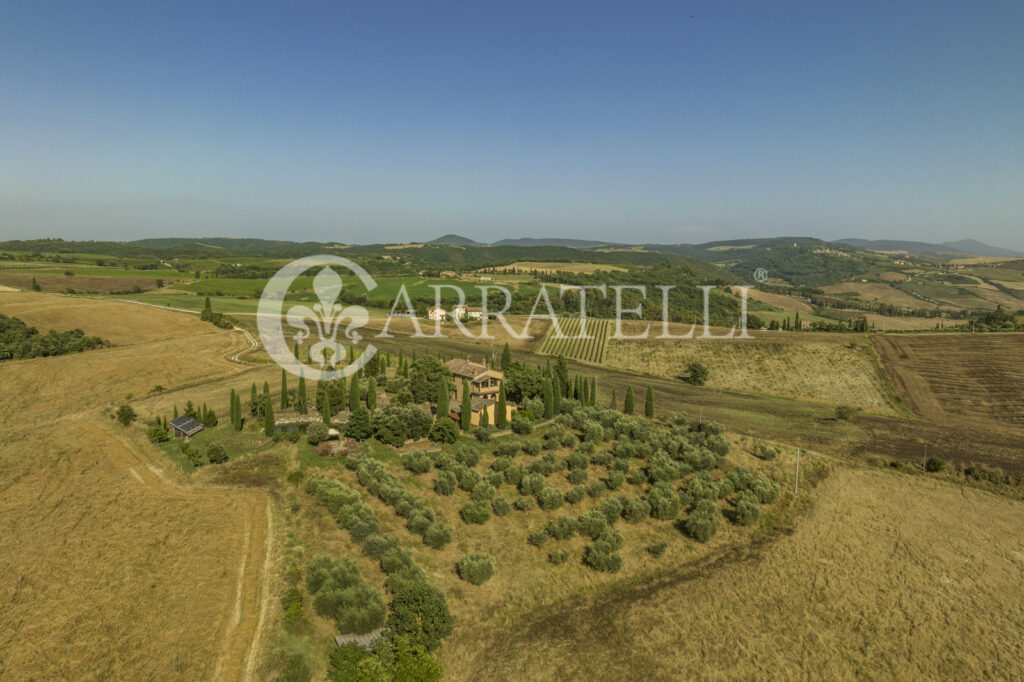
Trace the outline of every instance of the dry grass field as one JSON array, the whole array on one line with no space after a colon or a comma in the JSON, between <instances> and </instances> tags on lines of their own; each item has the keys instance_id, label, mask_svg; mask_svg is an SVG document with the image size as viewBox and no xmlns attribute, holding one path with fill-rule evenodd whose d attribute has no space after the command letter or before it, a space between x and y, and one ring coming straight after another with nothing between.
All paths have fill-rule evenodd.
<instances>
[{"instance_id":1,"label":"dry grass field","mask_svg":"<svg viewBox=\"0 0 1024 682\"><path fill-rule=\"evenodd\" d=\"M761 545L738 549L725 543L707 554L672 562L638 579L562 591L556 600L517 614L498 608L480 623L460 624L442 653L451 680L510 679L533 680L597 679L620 680L855 678L939 679L1019 678L1022 674L1024 615L1024 504L953 485L886 471L840 468L810 495L810 510L791 531ZM538 592L538 587L521 579L517 589Z\"/></svg>"},{"instance_id":2,"label":"dry grass field","mask_svg":"<svg viewBox=\"0 0 1024 682\"><path fill-rule=\"evenodd\" d=\"M244 345L241 335L202 325L191 316L130 305L18 293L0 298L0 312L26 318L44 329L77 320L92 333L118 340L123 346L58 357L5 362L0 367L5 428L0 439L0 604L0 678L14 679L241 679L256 669L259 642L266 631L273 527L267 497L253 490L187 484L137 429L125 429L111 419L110 407L128 394L143 395L157 385L173 388L240 371L224 357Z\"/></svg>"},{"instance_id":3,"label":"dry grass field","mask_svg":"<svg viewBox=\"0 0 1024 682\"><path fill-rule=\"evenodd\" d=\"M509 272L513 270L526 271L536 271L542 273L566 272L575 273L591 273L599 271L626 271L626 268L605 264L564 262L518 262L496 268L500 272Z\"/></svg>"},{"instance_id":4,"label":"dry grass field","mask_svg":"<svg viewBox=\"0 0 1024 682\"><path fill-rule=\"evenodd\" d=\"M871 338L908 405L918 413L934 421L941 422L954 418L995 422L1024 428L1024 334L1000 333L911 336L881 335Z\"/></svg>"},{"instance_id":5,"label":"dry grass field","mask_svg":"<svg viewBox=\"0 0 1024 682\"><path fill-rule=\"evenodd\" d=\"M707 386L742 392L774 395L835 405L844 404L883 414L895 414L891 391L871 346L856 335L751 331L752 339L610 340L606 356L609 365L662 377L685 377L689 362L699 362L710 370ZM652 335L660 332L660 324L652 328ZM673 327L672 334L684 333L681 325L678 331Z\"/></svg>"},{"instance_id":6,"label":"dry grass field","mask_svg":"<svg viewBox=\"0 0 1024 682\"><path fill-rule=\"evenodd\" d=\"M814 313L814 308L805 302L801 301L789 296L762 291L752 288L748 292L749 298L763 302L789 312L810 313Z\"/></svg>"},{"instance_id":7,"label":"dry grass field","mask_svg":"<svg viewBox=\"0 0 1024 682\"><path fill-rule=\"evenodd\" d=\"M887 304L910 309L916 309L935 308L936 306L886 284L867 282L845 282L840 284L822 287L826 293L835 294L853 292L859 293L858 300Z\"/></svg>"},{"instance_id":8,"label":"dry grass field","mask_svg":"<svg viewBox=\"0 0 1024 682\"><path fill-rule=\"evenodd\" d=\"M44 274L35 275L4 272L0 272L0 284L24 291L31 291L33 278L43 292L63 292L70 287L79 293L108 293L116 291L129 291L136 287L145 290L156 289L156 280L151 277L110 277L83 275L68 276L64 275ZM168 283L174 281L169 274Z\"/></svg>"}]
</instances>

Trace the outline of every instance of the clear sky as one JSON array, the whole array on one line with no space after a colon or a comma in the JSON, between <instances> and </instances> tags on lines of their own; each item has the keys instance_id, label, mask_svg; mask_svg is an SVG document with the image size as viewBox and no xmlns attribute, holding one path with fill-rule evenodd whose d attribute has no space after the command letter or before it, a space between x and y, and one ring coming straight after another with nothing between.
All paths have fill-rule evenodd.
<instances>
[{"instance_id":1,"label":"clear sky","mask_svg":"<svg viewBox=\"0 0 1024 682\"><path fill-rule=\"evenodd\" d=\"M674 2L462 2L186 3L11 0L0 5L0 239L59 236L70 239L130 239L151 236L245 236L354 242L415 241L453 232L483 241L520 236L552 236L670 243L771 235L949 240L971 238L1024 250L1024 2L1014 1Z\"/></svg>"}]
</instances>

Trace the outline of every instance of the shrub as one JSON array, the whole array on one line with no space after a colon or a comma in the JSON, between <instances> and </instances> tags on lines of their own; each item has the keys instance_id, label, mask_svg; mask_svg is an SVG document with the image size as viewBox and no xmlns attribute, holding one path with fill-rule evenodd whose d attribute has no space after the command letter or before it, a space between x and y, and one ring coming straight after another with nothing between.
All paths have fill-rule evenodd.
<instances>
[{"instance_id":1,"label":"shrub","mask_svg":"<svg viewBox=\"0 0 1024 682\"><path fill-rule=\"evenodd\" d=\"M578 532L593 539L599 537L608 527L608 523L603 513L598 510L590 510L582 514L578 519Z\"/></svg>"},{"instance_id":2,"label":"shrub","mask_svg":"<svg viewBox=\"0 0 1024 682\"><path fill-rule=\"evenodd\" d=\"M946 469L946 463L944 460L936 458L928 458L925 465L925 470L928 472L940 472Z\"/></svg>"},{"instance_id":3,"label":"shrub","mask_svg":"<svg viewBox=\"0 0 1024 682\"><path fill-rule=\"evenodd\" d=\"M836 407L834 412L836 420L848 420L852 417L856 410L852 407L845 405L841 405Z\"/></svg>"},{"instance_id":4,"label":"shrub","mask_svg":"<svg viewBox=\"0 0 1024 682\"><path fill-rule=\"evenodd\" d=\"M566 563L571 555L570 551L567 549L560 549L549 553L548 558L549 562L553 564L558 565Z\"/></svg>"},{"instance_id":5,"label":"shrub","mask_svg":"<svg viewBox=\"0 0 1024 682\"><path fill-rule=\"evenodd\" d=\"M228 460L228 455L225 446L217 440L208 445L206 453L208 461L213 464L220 463Z\"/></svg>"},{"instance_id":6,"label":"shrub","mask_svg":"<svg viewBox=\"0 0 1024 682\"><path fill-rule=\"evenodd\" d=\"M379 560L380 567L383 572L389 575L397 573L402 570L413 566L412 554L408 550L396 547L386 551Z\"/></svg>"},{"instance_id":7,"label":"shrub","mask_svg":"<svg viewBox=\"0 0 1024 682\"><path fill-rule=\"evenodd\" d=\"M519 490L522 495L530 495L534 496L539 495L544 488L545 484L545 479L543 475L534 473L523 477L519 485Z\"/></svg>"},{"instance_id":8,"label":"shrub","mask_svg":"<svg viewBox=\"0 0 1024 682\"><path fill-rule=\"evenodd\" d=\"M655 557L659 557L663 555L666 550L668 546L668 542L663 540L648 546L646 549L651 555Z\"/></svg>"},{"instance_id":9,"label":"shrub","mask_svg":"<svg viewBox=\"0 0 1024 682\"><path fill-rule=\"evenodd\" d=\"M583 500L585 496L585 489L581 486L576 486L565 493L565 501L571 504L577 504Z\"/></svg>"},{"instance_id":10,"label":"shrub","mask_svg":"<svg viewBox=\"0 0 1024 682\"><path fill-rule=\"evenodd\" d=\"M588 472L583 469L574 469L569 472L568 479L569 482L577 485L585 482L588 478Z\"/></svg>"},{"instance_id":11,"label":"shrub","mask_svg":"<svg viewBox=\"0 0 1024 682\"><path fill-rule=\"evenodd\" d=\"M750 489L757 497L760 503L765 504L774 502L779 498L780 492L780 487L762 474L758 474L751 484Z\"/></svg>"},{"instance_id":12,"label":"shrub","mask_svg":"<svg viewBox=\"0 0 1024 682\"><path fill-rule=\"evenodd\" d=\"M567 432L561 439L561 446L568 448L575 448L579 444L579 440L577 436L571 433Z\"/></svg>"},{"instance_id":13,"label":"shrub","mask_svg":"<svg viewBox=\"0 0 1024 682\"><path fill-rule=\"evenodd\" d=\"M464 505L460 511L460 516L466 523L477 524L482 524L489 520L491 516L491 506L488 501L480 500L471 500Z\"/></svg>"},{"instance_id":14,"label":"shrub","mask_svg":"<svg viewBox=\"0 0 1024 682\"><path fill-rule=\"evenodd\" d=\"M607 485L602 481L598 480L591 483L587 490L587 494L592 497L597 498L607 492Z\"/></svg>"},{"instance_id":15,"label":"shrub","mask_svg":"<svg viewBox=\"0 0 1024 682\"><path fill-rule=\"evenodd\" d=\"M520 451L520 445L518 441L514 439L507 439L498 443L495 449L495 456L500 458L505 457L511 458Z\"/></svg>"},{"instance_id":16,"label":"shrub","mask_svg":"<svg viewBox=\"0 0 1024 682\"><path fill-rule=\"evenodd\" d=\"M480 457L479 451L474 447L460 447L455 455L455 460L465 466L470 468L474 467L479 463Z\"/></svg>"},{"instance_id":17,"label":"shrub","mask_svg":"<svg viewBox=\"0 0 1024 682\"><path fill-rule=\"evenodd\" d=\"M314 422L316 423L309 424L306 430L306 438L309 443L313 445L317 445L329 439L328 426L320 422Z\"/></svg>"},{"instance_id":18,"label":"shrub","mask_svg":"<svg viewBox=\"0 0 1024 682\"><path fill-rule=\"evenodd\" d=\"M500 487L505 482L503 473L494 471L490 471L484 478L490 485L496 489Z\"/></svg>"},{"instance_id":19,"label":"shrub","mask_svg":"<svg viewBox=\"0 0 1024 682\"><path fill-rule=\"evenodd\" d=\"M146 435L148 440L155 443L167 442L171 437L170 433L161 425L154 425L148 429Z\"/></svg>"},{"instance_id":20,"label":"shrub","mask_svg":"<svg viewBox=\"0 0 1024 682\"><path fill-rule=\"evenodd\" d=\"M434 549L441 549L451 541L453 532L451 526L444 524L440 524L434 523L429 526L423 536L424 544Z\"/></svg>"},{"instance_id":21,"label":"shrub","mask_svg":"<svg viewBox=\"0 0 1024 682\"><path fill-rule=\"evenodd\" d=\"M526 454L532 455L536 455L542 450L542 443L539 439L533 438L528 438L523 440L521 447Z\"/></svg>"},{"instance_id":22,"label":"shrub","mask_svg":"<svg viewBox=\"0 0 1024 682\"><path fill-rule=\"evenodd\" d=\"M553 538L560 540L567 540L573 537L577 533L578 527L578 523L576 519L570 516L562 514L558 518L547 525L546 530L547 534Z\"/></svg>"},{"instance_id":23,"label":"shrub","mask_svg":"<svg viewBox=\"0 0 1024 682\"><path fill-rule=\"evenodd\" d=\"M680 509L680 501L678 496L668 483L656 483L648 492L646 500L650 507L652 517L663 520L671 520L678 516Z\"/></svg>"},{"instance_id":24,"label":"shrub","mask_svg":"<svg viewBox=\"0 0 1024 682\"><path fill-rule=\"evenodd\" d=\"M587 549L584 558L584 563L594 569L606 572L618 572L622 566L622 559L620 555L616 553L611 554L603 552L595 547L591 547Z\"/></svg>"},{"instance_id":25,"label":"shrub","mask_svg":"<svg viewBox=\"0 0 1024 682\"><path fill-rule=\"evenodd\" d=\"M512 509L511 505L504 497L498 496L493 499L491 503L492 512L497 516L506 516Z\"/></svg>"},{"instance_id":26,"label":"shrub","mask_svg":"<svg viewBox=\"0 0 1024 682\"><path fill-rule=\"evenodd\" d=\"M504 475L505 481L509 484L515 486L519 486L522 480L525 476L525 469L520 465L515 465L505 470Z\"/></svg>"},{"instance_id":27,"label":"shrub","mask_svg":"<svg viewBox=\"0 0 1024 682\"><path fill-rule=\"evenodd\" d=\"M428 434L428 438L432 441L440 443L455 443L459 436L459 427L449 416L443 416L434 423Z\"/></svg>"},{"instance_id":28,"label":"shrub","mask_svg":"<svg viewBox=\"0 0 1024 682\"><path fill-rule=\"evenodd\" d=\"M720 524L718 508L714 502L706 499L699 500L694 509L686 520L684 527L687 534L699 542L708 542L717 532Z\"/></svg>"},{"instance_id":29,"label":"shrub","mask_svg":"<svg viewBox=\"0 0 1024 682\"><path fill-rule=\"evenodd\" d=\"M474 435L479 442L484 443L489 442L491 438L496 431L496 428L492 426L481 426L476 431Z\"/></svg>"},{"instance_id":30,"label":"shrub","mask_svg":"<svg viewBox=\"0 0 1024 682\"><path fill-rule=\"evenodd\" d=\"M611 490L617 490L621 488L625 481L625 474L620 471L610 471L605 482L606 487Z\"/></svg>"},{"instance_id":31,"label":"shrub","mask_svg":"<svg viewBox=\"0 0 1024 682\"><path fill-rule=\"evenodd\" d=\"M575 451L570 453L567 459L567 465L570 470L583 470L587 469L590 463L590 457L585 453L579 451Z\"/></svg>"},{"instance_id":32,"label":"shrub","mask_svg":"<svg viewBox=\"0 0 1024 682\"><path fill-rule=\"evenodd\" d=\"M603 514L608 524L612 525L618 521L622 514L624 503L620 496L616 496L605 500L599 508L601 513Z\"/></svg>"},{"instance_id":33,"label":"shrub","mask_svg":"<svg viewBox=\"0 0 1024 682\"><path fill-rule=\"evenodd\" d=\"M477 585L482 584L492 577L495 571L495 561L492 555L485 553L472 553L465 556L456 563L456 571L460 578L472 584Z\"/></svg>"},{"instance_id":34,"label":"shrub","mask_svg":"<svg viewBox=\"0 0 1024 682\"><path fill-rule=\"evenodd\" d=\"M597 422L593 421L589 421L584 424L583 431L583 441L591 443L597 443L602 441L604 437L604 431L602 426Z\"/></svg>"},{"instance_id":35,"label":"shrub","mask_svg":"<svg viewBox=\"0 0 1024 682\"><path fill-rule=\"evenodd\" d=\"M540 547L548 541L550 537L545 530L539 530L532 533L528 536L528 542L532 545Z\"/></svg>"},{"instance_id":36,"label":"shrub","mask_svg":"<svg viewBox=\"0 0 1024 682\"><path fill-rule=\"evenodd\" d=\"M363 634L369 632L383 624L387 610L380 591L362 579L354 562L350 559L342 559L336 562L327 557L317 557L310 564L307 574L307 585L314 597L314 608L318 615L333 618L339 630L343 633Z\"/></svg>"},{"instance_id":37,"label":"shrub","mask_svg":"<svg viewBox=\"0 0 1024 682\"><path fill-rule=\"evenodd\" d=\"M750 491L746 490L740 493L737 499L735 507L735 521L741 525L751 525L757 522L760 516L760 510L757 495Z\"/></svg>"},{"instance_id":38,"label":"shrub","mask_svg":"<svg viewBox=\"0 0 1024 682\"><path fill-rule=\"evenodd\" d=\"M776 458L778 454L778 450L773 447L765 445L760 445L758 448L758 454L762 459L767 460L772 460Z\"/></svg>"},{"instance_id":39,"label":"shrub","mask_svg":"<svg viewBox=\"0 0 1024 682\"><path fill-rule=\"evenodd\" d=\"M524 415L517 413L512 422L511 427L513 432L522 436L531 435L533 428L533 421Z\"/></svg>"},{"instance_id":40,"label":"shrub","mask_svg":"<svg viewBox=\"0 0 1024 682\"><path fill-rule=\"evenodd\" d=\"M544 487L539 496L539 503L541 508L545 510L552 510L560 508L564 503L564 498L562 493L558 489L551 487Z\"/></svg>"},{"instance_id":41,"label":"shrub","mask_svg":"<svg viewBox=\"0 0 1024 682\"><path fill-rule=\"evenodd\" d=\"M453 494L457 484L457 479L453 473L449 471L441 471L435 479L434 484L434 489L436 493L447 496Z\"/></svg>"},{"instance_id":42,"label":"shrub","mask_svg":"<svg viewBox=\"0 0 1024 682\"><path fill-rule=\"evenodd\" d=\"M639 523L645 520L650 516L651 508L649 504L644 500L639 498L631 498L625 502L622 514L623 518L630 523Z\"/></svg>"},{"instance_id":43,"label":"shrub","mask_svg":"<svg viewBox=\"0 0 1024 682\"><path fill-rule=\"evenodd\" d=\"M398 547L398 538L390 534L372 534L363 541L363 552L369 556L379 561L388 550Z\"/></svg>"},{"instance_id":44,"label":"shrub","mask_svg":"<svg viewBox=\"0 0 1024 682\"><path fill-rule=\"evenodd\" d=\"M482 482L482 476L474 469L464 468L457 472L458 483L460 488L465 491L470 492L480 483Z\"/></svg>"},{"instance_id":45,"label":"shrub","mask_svg":"<svg viewBox=\"0 0 1024 682\"><path fill-rule=\"evenodd\" d=\"M521 495L515 500L514 506L517 510L524 511L533 510L536 506L536 500L533 496Z\"/></svg>"},{"instance_id":46,"label":"shrub","mask_svg":"<svg viewBox=\"0 0 1024 682\"><path fill-rule=\"evenodd\" d=\"M433 466L433 460L428 453L420 451L411 453L407 455L403 458L403 464L406 469L413 473L418 475L428 472Z\"/></svg>"},{"instance_id":47,"label":"shrub","mask_svg":"<svg viewBox=\"0 0 1024 682\"><path fill-rule=\"evenodd\" d=\"M643 485L649 482L648 476L644 470L640 469L637 469L630 471L627 477L630 483L636 485Z\"/></svg>"},{"instance_id":48,"label":"shrub","mask_svg":"<svg viewBox=\"0 0 1024 682\"><path fill-rule=\"evenodd\" d=\"M473 489L471 493L471 500L484 501L490 502L495 496L495 488L489 482L483 481L479 481Z\"/></svg>"}]
</instances>

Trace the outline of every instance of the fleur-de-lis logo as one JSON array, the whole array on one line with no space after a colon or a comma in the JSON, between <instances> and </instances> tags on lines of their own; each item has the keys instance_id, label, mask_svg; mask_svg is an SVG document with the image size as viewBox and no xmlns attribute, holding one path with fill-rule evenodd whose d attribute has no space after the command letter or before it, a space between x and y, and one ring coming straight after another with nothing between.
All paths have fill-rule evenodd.
<instances>
[{"instance_id":1,"label":"fleur-de-lis logo","mask_svg":"<svg viewBox=\"0 0 1024 682\"><path fill-rule=\"evenodd\" d=\"M369 322L369 315L364 307L357 305L345 305L339 301L343 286L342 277L330 266L342 266L357 276L368 293L376 287L376 282L364 269L347 259L331 255L300 258L278 271L264 288L257 315L260 336L268 353L280 365L293 374L322 381L350 375L368 362L377 349L369 344L357 355L353 349L354 362L346 364L349 348L358 345L363 339L358 330ZM312 280L317 303L290 305L285 312L285 297L296 278L317 266L322 266ZM301 361L292 347L304 347L306 341L313 341L308 350L309 365ZM286 335L282 320L287 323L289 330ZM348 347L342 342L347 339Z\"/></svg>"},{"instance_id":2,"label":"fleur-de-lis logo","mask_svg":"<svg viewBox=\"0 0 1024 682\"><path fill-rule=\"evenodd\" d=\"M314 277L313 284L318 300L311 308L306 305L294 305L287 311L286 320L289 325L299 331L294 334L294 340L301 345L312 336L307 320L312 321L319 340L309 348L309 358L322 368L326 366L333 368L346 357L346 348L337 339L343 321L349 319L343 335L357 345L362 338L357 329L366 325L369 319L367 312L362 306L344 306L337 301L343 286L342 278L330 267L325 267Z\"/></svg>"}]
</instances>

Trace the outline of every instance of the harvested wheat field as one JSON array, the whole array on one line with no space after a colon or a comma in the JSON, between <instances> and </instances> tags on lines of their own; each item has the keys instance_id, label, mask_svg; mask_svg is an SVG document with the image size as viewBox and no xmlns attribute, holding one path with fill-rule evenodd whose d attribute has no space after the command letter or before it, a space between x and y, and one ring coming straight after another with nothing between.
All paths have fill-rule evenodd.
<instances>
[{"instance_id":1,"label":"harvested wheat field","mask_svg":"<svg viewBox=\"0 0 1024 682\"><path fill-rule=\"evenodd\" d=\"M1008 333L956 334L909 336L881 335L871 338L908 405L924 417L940 422L956 417L995 422L1024 428L1024 334Z\"/></svg>"},{"instance_id":2,"label":"harvested wheat field","mask_svg":"<svg viewBox=\"0 0 1024 682\"><path fill-rule=\"evenodd\" d=\"M936 308L936 305L917 298L905 292L888 285L879 283L851 282L846 282L840 284L822 287L826 293L833 294L856 292L858 300L887 304L909 309L915 309Z\"/></svg>"},{"instance_id":3,"label":"harvested wheat field","mask_svg":"<svg viewBox=\"0 0 1024 682\"><path fill-rule=\"evenodd\" d=\"M871 346L854 335L772 332L751 331L752 339L692 339L679 341L649 340L610 340L605 358L608 365L663 377L685 377L689 362L699 362L709 369L708 387L763 394L838 405L848 405L883 414L896 414L892 402L892 392ZM660 327L655 327L651 334L660 333Z\"/></svg>"},{"instance_id":4,"label":"harvested wheat field","mask_svg":"<svg viewBox=\"0 0 1024 682\"><path fill-rule=\"evenodd\" d=\"M116 345L176 337L180 338L195 334L208 334L215 329L210 325L199 320L197 316L177 314L154 307L107 300L101 300L50 294L21 292L17 293L0 292L0 313L16 317L46 333L51 329L62 331L78 328L88 335L100 336Z\"/></svg>"},{"instance_id":5,"label":"harvested wheat field","mask_svg":"<svg viewBox=\"0 0 1024 682\"><path fill-rule=\"evenodd\" d=\"M33 295L41 304L35 312L4 297L0 311L22 317L41 327L63 329L70 319L89 323L91 332L129 345L57 357L5 362L0 367L5 428L0 443L0 602L0 677L7 679L240 679L256 668L259 643L266 626L272 523L267 496L253 490L187 484L147 441L113 421L107 402L160 385L170 388L239 370L224 357L246 344L240 335L204 325L197 336L194 317L131 305L60 298L53 318L45 316L51 296ZM150 324L125 325L126 315ZM176 323L184 337L169 338Z\"/></svg>"},{"instance_id":6,"label":"harvested wheat field","mask_svg":"<svg viewBox=\"0 0 1024 682\"><path fill-rule=\"evenodd\" d=\"M538 680L593 679L734 679L857 678L936 679L1019 678L1024 672L1024 538L1024 504L979 491L889 471L839 468L812 493L812 507L793 531L750 549L729 550L666 570L655 578L606 587L512 619L465 631L446 646L443 658L452 680L507 679Z\"/></svg>"}]
</instances>

